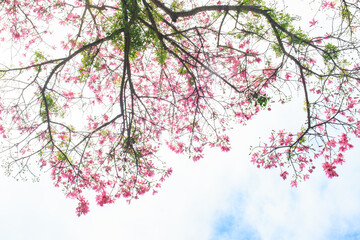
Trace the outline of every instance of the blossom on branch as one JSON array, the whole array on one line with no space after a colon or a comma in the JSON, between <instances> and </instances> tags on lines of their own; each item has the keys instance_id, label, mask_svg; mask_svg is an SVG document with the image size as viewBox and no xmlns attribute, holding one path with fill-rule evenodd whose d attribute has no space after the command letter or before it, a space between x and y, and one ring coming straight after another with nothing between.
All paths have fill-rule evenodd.
<instances>
[{"instance_id":1,"label":"blossom on branch","mask_svg":"<svg viewBox=\"0 0 360 240\"><path fill-rule=\"evenodd\" d=\"M62 188L66 196L79 201L76 211L78 216L89 213L89 203L84 192L93 191L98 205L110 204L122 198L129 202L149 192L156 193L173 171L158 154L159 148L164 145L177 154L185 154L195 161L205 158L208 147L215 147L225 152L231 151L231 140L225 133L238 123L245 125L262 111L270 111L273 104L289 102L294 96L302 96L303 103L300 107L302 127L296 131L274 130L266 143L261 142L251 150L251 161L256 167L280 171L280 176L294 187L307 179L319 165L329 178L338 177L335 168L345 162L345 152L353 148L351 137L360 137L359 85L360 39L356 29L359 25L357 0L317 1L319 11L314 19L306 19L305 24L310 24L311 31L299 27L298 19L264 0L222 1L212 0L205 2L190 0L177 1L157 0L94 0L90 1L70 0L66 1L1 1L0 6L0 40L15 53L2 61L0 68L0 135L2 139L1 151L4 159L2 163L10 174L20 177L31 175L38 176L41 171L49 171L56 187ZM322 26L333 26L326 34L314 34Z\"/></svg>"}]
</instances>

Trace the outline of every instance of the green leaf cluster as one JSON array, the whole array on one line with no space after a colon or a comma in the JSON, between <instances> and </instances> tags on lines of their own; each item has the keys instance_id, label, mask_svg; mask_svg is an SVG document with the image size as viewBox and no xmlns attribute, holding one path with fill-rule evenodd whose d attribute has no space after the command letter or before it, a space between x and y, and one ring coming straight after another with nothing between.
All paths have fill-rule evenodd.
<instances>
[{"instance_id":1,"label":"green leaf cluster","mask_svg":"<svg viewBox=\"0 0 360 240\"><path fill-rule=\"evenodd\" d=\"M62 155L62 153L58 151L56 154L58 160L63 161L61 162L65 162L67 158L66 155L65 157L63 153Z\"/></svg>"},{"instance_id":2,"label":"green leaf cluster","mask_svg":"<svg viewBox=\"0 0 360 240\"><path fill-rule=\"evenodd\" d=\"M334 45L330 43L329 43L325 45L324 51L323 55L322 55L325 61L328 62L333 59L334 60L338 58L339 56L339 52L338 48Z\"/></svg>"},{"instance_id":3,"label":"green leaf cluster","mask_svg":"<svg viewBox=\"0 0 360 240\"><path fill-rule=\"evenodd\" d=\"M97 52L91 49L84 51L81 53L82 57L81 61L82 65L80 69L78 70L80 75L79 77L79 81L82 82L87 78L89 74L85 74L82 72L90 72L90 68L93 67L98 71L100 68L100 60L101 59L97 58ZM84 46L86 44L85 42Z\"/></svg>"},{"instance_id":4,"label":"green leaf cluster","mask_svg":"<svg viewBox=\"0 0 360 240\"><path fill-rule=\"evenodd\" d=\"M195 84L195 79L193 77L189 77L188 80L188 82L190 86L194 86Z\"/></svg>"},{"instance_id":5,"label":"green leaf cluster","mask_svg":"<svg viewBox=\"0 0 360 240\"><path fill-rule=\"evenodd\" d=\"M274 44L273 43L272 48L275 53L277 57L281 57L283 53L283 52L278 44Z\"/></svg>"},{"instance_id":6,"label":"green leaf cluster","mask_svg":"<svg viewBox=\"0 0 360 240\"><path fill-rule=\"evenodd\" d=\"M307 46L306 42L309 42L309 38L307 34L304 33L302 29L298 28L297 30L293 24L296 20L300 20L299 19L298 17L291 16L290 14L281 12L277 12L273 10L269 12L269 14L275 22L276 22L284 29L291 33L291 35L286 34L282 30L277 33L281 39L282 39L286 38L290 44L296 44L300 45Z\"/></svg>"},{"instance_id":7,"label":"green leaf cluster","mask_svg":"<svg viewBox=\"0 0 360 240\"><path fill-rule=\"evenodd\" d=\"M155 40L155 51L156 59L162 67L163 65L164 67L167 57L167 51L163 46L161 41L157 38L156 34L152 31L151 31L154 37L153 40ZM150 34L151 33L147 34L150 35Z\"/></svg>"},{"instance_id":8,"label":"green leaf cluster","mask_svg":"<svg viewBox=\"0 0 360 240\"><path fill-rule=\"evenodd\" d=\"M342 19L347 19L349 22L351 18L351 12L349 10L347 6L343 5L341 7L341 15Z\"/></svg>"},{"instance_id":9,"label":"green leaf cluster","mask_svg":"<svg viewBox=\"0 0 360 240\"><path fill-rule=\"evenodd\" d=\"M156 53L155 51L156 57L156 59L162 67L163 66L165 65L165 62L167 58L167 51L161 46L155 49Z\"/></svg>"},{"instance_id":10,"label":"green leaf cluster","mask_svg":"<svg viewBox=\"0 0 360 240\"><path fill-rule=\"evenodd\" d=\"M142 27L136 20L140 17L144 19L147 19L146 15L142 12L146 12L137 4L136 0L128 0L125 5L126 5L126 9L119 10L113 16L108 18L108 24L105 28L108 36L112 34L116 31L120 29L124 29L124 32L114 35L111 40L114 45L119 47L123 52L125 49L125 40L124 33L128 34L130 42L130 50L129 55L130 59L135 60L139 53L140 52L146 49L147 45L154 39L156 39L156 37L152 30L145 31ZM130 19L134 21L129 23Z\"/></svg>"},{"instance_id":11,"label":"green leaf cluster","mask_svg":"<svg viewBox=\"0 0 360 240\"><path fill-rule=\"evenodd\" d=\"M258 5L262 4L262 0L239 0L238 3L244 5L253 5L257 4Z\"/></svg>"},{"instance_id":12,"label":"green leaf cluster","mask_svg":"<svg viewBox=\"0 0 360 240\"><path fill-rule=\"evenodd\" d=\"M56 117L57 116L63 116L65 113L62 108L57 105L52 94L47 94L45 98L46 99L47 107L49 113L54 113ZM44 102L42 99L40 107L40 116L43 122L47 120L47 116L46 107Z\"/></svg>"},{"instance_id":13,"label":"green leaf cluster","mask_svg":"<svg viewBox=\"0 0 360 240\"><path fill-rule=\"evenodd\" d=\"M63 153L59 151L56 152L57 159L61 161L62 162L70 162L68 163L72 164L72 162L66 154L67 153Z\"/></svg>"},{"instance_id":14,"label":"green leaf cluster","mask_svg":"<svg viewBox=\"0 0 360 240\"><path fill-rule=\"evenodd\" d=\"M266 95L267 94L262 94L258 92L255 92L250 95L252 96L248 98L248 101L251 103L253 101L255 102L255 106L260 105L260 107L266 107L270 99L271 98Z\"/></svg>"},{"instance_id":15,"label":"green leaf cluster","mask_svg":"<svg viewBox=\"0 0 360 240\"><path fill-rule=\"evenodd\" d=\"M41 61L45 60L45 57L42 52L38 51L35 51L34 54L35 57L34 58L35 63L41 62Z\"/></svg>"},{"instance_id":16,"label":"green leaf cluster","mask_svg":"<svg viewBox=\"0 0 360 240\"><path fill-rule=\"evenodd\" d=\"M177 10L175 11L179 11L183 10L183 8L182 4L175 0L173 0L170 6L170 9L174 11Z\"/></svg>"},{"instance_id":17,"label":"green leaf cluster","mask_svg":"<svg viewBox=\"0 0 360 240\"><path fill-rule=\"evenodd\" d=\"M142 152L137 150L135 145L137 144L141 136L141 133L139 132L133 131L132 135L128 137L124 137L122 141L120 141L120 144L124 150L128 155L133 163L138 163L139 159L145 156L143 154Z\"/></svg>"},{"instance_id":18,"label":"green leaf cluster","mask_svg":"<svg viewBox=\"0 0 360 240\"><path fill-rule=\"evenodd\" d=\"M291 24L297 19L296 17L292 17L289 13L278 12L274 10L270 10L269 13L270 17L276 22L283 28L288 30L288 29L293 26Z\"/></svg>"},{"instance_id":19,"label":"green leaf cluster","mask_svg":"<svg viewBox=\"0 0 360 240\"><path fill-rule=\"evenodd\" d=\"M34 62L37 63L44 61L46 59L42 52L38 51L35 51L34 54ZM39 66L36 66L35 69L37 71L41 70Z\"/></svg>"},{"instance_id":20,"label":"green leaf cluster","mask_svg":"<svg viewBox=\"0 0 360 240\"><path fill-rule=\"evenodd\" d=\"M164 65L167 57L167 51L164 47L157 34L151 29L144 26L138 19L140 18L149 22L151 22L146 12L150 11L154 21L157 22L161 21L164 17L159 12L154 9L147 9L135 0L128 0L126 3L126 10L124 10L124 4L121 10L117 11L113 16L109 17L105 29L108 36L112 35L111 41L113 45L118 46L124 53L125 49L125 36L129 36L126 40L130 41L129 50L129 58L134 62L141 52L144 52L150 44L154 46L156 58L160 65ZM120 29L124 30L118 34L112 34ZM175 6L182 5L174 1L173 4Z\"/></svg>"}]
</instances>

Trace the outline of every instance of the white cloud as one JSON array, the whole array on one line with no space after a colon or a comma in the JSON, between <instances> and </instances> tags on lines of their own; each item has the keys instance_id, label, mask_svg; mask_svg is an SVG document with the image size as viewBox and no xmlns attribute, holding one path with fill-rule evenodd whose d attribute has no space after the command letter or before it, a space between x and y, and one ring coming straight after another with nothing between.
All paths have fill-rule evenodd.
<instances>
[{"instance_id":1,"label":"white cloud","mask_svg":"<svg viewBox=\"0 0 360 240\"><path fill-rule=\"evenodd\" d=\"M288 184L281 179L275 171L255 170L249 166L247 170L249 173L245 180L238 186L237 191L240 200L230 202L234 205L231 212L225 212L223 215L234 218L239 227L233 227L230 239L239 239L234 237L239 235L243 231L250 227L260 235L260 239L312 239L316 240L327 239L344 239L345 235L360 231L360 189L357 183L360 181L360 164L358 152L358 147L347 155L347 163L337 169L340 177L332 180L327 179L320 167L308 182L301 183L297 189L290 188ZM357 141L356 147L360 145L360 141Z\"/></svg>"}]
</instances>

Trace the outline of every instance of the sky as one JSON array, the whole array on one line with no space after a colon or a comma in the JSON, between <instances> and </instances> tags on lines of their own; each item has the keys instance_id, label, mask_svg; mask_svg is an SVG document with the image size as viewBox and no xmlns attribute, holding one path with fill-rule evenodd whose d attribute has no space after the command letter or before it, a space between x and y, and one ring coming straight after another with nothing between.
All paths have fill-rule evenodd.
<instances>
[{"instance_id":1,"label":"sky","mask_svg":"<svg viewBox=\"0 0 360 240\"><path fill-rule=\"evenodd\" d=\"M154 196L149 194L129 204L120 200L113 204L100 207L91 200L90 211L86 216L78 217L75 212L77 202L66 198L60 189L54 187L48 176L44 173L39 183L17 181L7 177L0 171L0 239L13 240L29 239L44 240L84 239L91 240L105 239L158 240L234 240L259 239L263 240L282 239L306 240L339 239L360 239L360 141L353 142L355 147L346 154L346 163L336 169L340 177L329 180L321 169L320 164L308 181L302 183L296 188L291 188L289 182L282 179L278 169L268 170L258 169L250 163L249 147L258 145L259 137L266 138L272 129L298 130L304 118L302 99L295 99L292 103L284 105L274 105L272 111L261 113L245 127L236 125L228 134L232 140L232 150L226 154L215 149L207 151L205 158L195 163L190 159L170 152L165 148L161 150L161 156L174 170L173 175L165 181L158 194Z\"/></svg>"},{"instance_id":2,"label":"sky","mask_svg":"<svg viewBox=\"0 0 360 240\"><path fill-rule=\"evenodd\" d=\"M299 184L298 188L291 188L289 182L282 180L279 170L268 170L258 169L249 162L249 145L257 145L260 136L266 136L272 128L296 129L303 114L298 109L301 105L300 100L286 105L274 105L273 111L260 114L246 127L236 127L228 133L232 139L232 151L225 153L215 150L208 151L205 158L195 163L185 157L174 154L165 149L161 150L162 157L174 168L174 173L163 185L158 194L154 196L150 194L129 204L123 201L102 207L97 206L92 200L89 214L79 217L75 214L76 202L65 198L60 189L54 188L50 180L44 174L39 183L22 182L0 175L0 190L2 194L0 201L0 230L2 238L7 240L30 239L44 240L49 239L85 239L89 240L106 239L190 240L265 239L360 239L360 171L359 150L360 142L355 142L355 148L346 155L347 162L342 166L337 168L340 177L329 180L319 167L308 181Z\"/></svg>"}]
</instances>

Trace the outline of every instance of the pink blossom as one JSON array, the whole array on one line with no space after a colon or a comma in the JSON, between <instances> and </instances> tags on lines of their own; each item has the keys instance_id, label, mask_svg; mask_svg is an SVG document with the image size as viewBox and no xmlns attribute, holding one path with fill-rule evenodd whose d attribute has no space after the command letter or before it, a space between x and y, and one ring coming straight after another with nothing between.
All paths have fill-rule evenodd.
<instances>
[{"instance_id":1,"label":"pink blossom","mask_svg":"<svg viewBox=\"0 0 360 240\"><path fill-rule=\"evenodd\" d=\"M348 139L346 134L344 132L341 136L340 140L338 141L340 145L339 150L339 151L344 152L349 149L353 148L353 145L348 142Z\"/></svg>"},{"instance_id":2,"label":"pink blossom","mask_svg":"<svg viewBox=\"0 0 360 240\"><path fill-rule=\"evenodd\" d=\"M279 175L285 180L287 177L288 173L289 172L285 171Z\"/></svg>"},{"instance_id":3,"label":"pink blossom","mask_svg":"<svg viewBox=\"0 0 360 240\"><path fill-rule=\"evenodd\" d=\"M305 181L309 179L309 174L305 174L303 177L304 182Z\"/></svg>"},{"instance_id":4,"label":"pink blossom","mask_svg":"<svg viewBox=\"0 0 360 240\"><path fill-rule=\"evenodd\" d=\"M330 162L326 162L322 164L322 166L326 174L330 179L334 177L338 177L338 174L333 170L337 167L335 166L334 165L329 163Z\"/></svg>"},{"instance_id":5,"label":"pink blossom","mask_svg":"<svg viewBox=\"0 0 360 240\"><path fill-rule=\"evenodd\" d=\"M354 70L360 70L360 63L358 63L354 65Z\"/></svg>"},{"instance_id":6,"label":"pink blossom","mask_svg":"<svg viewBox=\"0 0 360 240\"><path fill-rule=\"evenodd\" d=\"M322 39L320 38L316 39L315 41L317 44L321 44L322 43Z\"/></svg>"},{"instance_id":7,"label":"pink blossom","mask_svg":"<svg viewBox=\"0 0 360 240\"><path fill-rule=\"evenodd\" d=\"M285 79L288 80L292 77L291 73L288 73L288 71L285 75Z\"/></svg>"},{"instance_id":8,"label":"pink blossom","mask_svg":"<svg viewBox=\"0 0 360 240\"><path fill-rule=\"evenodd\" d=\"M316 60L312 58L310 58L309 61L310 64L315 64L316 62Z\"/></svg>"},{"instance_id":9,"label":"pink blossom","mask_svg":"<svg viewBox=\"0 0 360 240\"><path fill-rule=\"evenodd\" d=\"M331 147L335 147L336 146L336 142L333 138L332 140L329 140L326 144Z\"/></svg>"},{"instance_id":10,"label":"pink blossom","mask_svg":"<svg viewBox=\"0 0 360 240\"><path fill-rule=\"evenodd\" d=\"M137 193L140 195L142 195L149 191L149 190L148 186L144 185L140 185L137 189Z\"/></svg>"},{"instance_id":11,"label":"pink blossom","mask_svg":"<svg viewBox=\"0 0 360 240\"><path fill-rule=\"evenodd\" d=\"M16 40L20 39L20 35L21 37L20 33L16 32L13 33L13 38Z\"/></svg>"},{"instance_id":12,"label":"pink blossom","mask_svg":"<svg viewBox=\"0 0 360 240\"><path fill-rule=\"evenodd\" d=\"M332 0L332 2L327 1L323 1L322 8L334 8L335 4Z\"/></svg>"},{"instance_id":13,"label":"pink blossom","mask_svg":"<svg viewBox=\"0 0 360 240\"><path fill-rule=\"evenodd\" d=\"M123 197L125 198L129 198L131 196L131 192L127 189L122 189Z\"/></svg>"},{"instance_id":14,"label":"pink blossom","mask_svg":"<svg viewBox=\"0 0 360 240\"><path fill-rule=\"evenodd\" d=\"M335 159L334 160L334 164L340 164L341 165L345 162L344 157L342 153L339 153Z\"/></svg>"},{"instance_id":15,"label":"pink blossom","mask_svg":"<svg viewBox=\"0 0 360 240\"><path fill-rule=\"evenodd\" d=\"M78 216L84 215L88 213L89 211L89 202L82 197L80 197L79 201L80 201L77 208L76 207L76 212Z\"/></svg>"},{"instance_id":16,"label":"pink blossom","mask_svg":"<svg viewBox=\"0 0 360 240\"><path fill-rule=\"evenodd\" d=\"M297 180L295 179L296 180L292 180L291 183L291 187L297 187Z\"/></svg>"},{"instance_id":17,"label":"pink blossom","mask_svg":"<svg viewBox=\"0 0 360 240\"><path fill-rule=\"evenodd\" d=\"M203 155L201 154L199 155L195 155L193 156L193 160L194 162L199 161L202 157L203 159Z\"/></svg>"},{"instance_id":18,"label":"pink blossom","mask_svg":"<svg viewBox=\"0 0 360 240\"><path fill-rule=\"evenodd\" d=\"M221 146L221 151L226 152L230 151L231 148L227 146Z\"/></svg>"},{"instance_id":19,"label":"pink blossom","mask_svg":"<svg viewBox=\"0 0 360 240\"><path fill-rule=\"evenodd\" d=\"M317 24L319 22L314 19L313 19L308 23L310 23L310 27L311 27Z\"/></svg>"},{"instance_id":20,"label":"pink blossom","mask_svg":"<svg viewBox=\"0 0 360 240\"><path fill-rule=\"evenodd\" d=\"M5 130L1 124L0 125L0 134L2 134L4 138L6 138L5 131Z\"/></svg>"},{"instance_id":21,"label":"pink blossom","mask_svg":"<svg viewBox=\"0 0 360 240\"><path fill-rule=\"evenodd\" d=\"M104 190L101 195L97 195L96 198L97 203L99 206L103 206L105 204L113 203L114 201Z\"/></svg>"},{"instance_id":22,"label":"pink blossom","mask_svg":"<svg viewBox=\"0 0 360 240\"><path fill-rule=\"evenodd\" d=\"M149 177L153 177L155 175L154 171L150 170L147 172L147 176Z\"/></svg>"}]
</instances>

